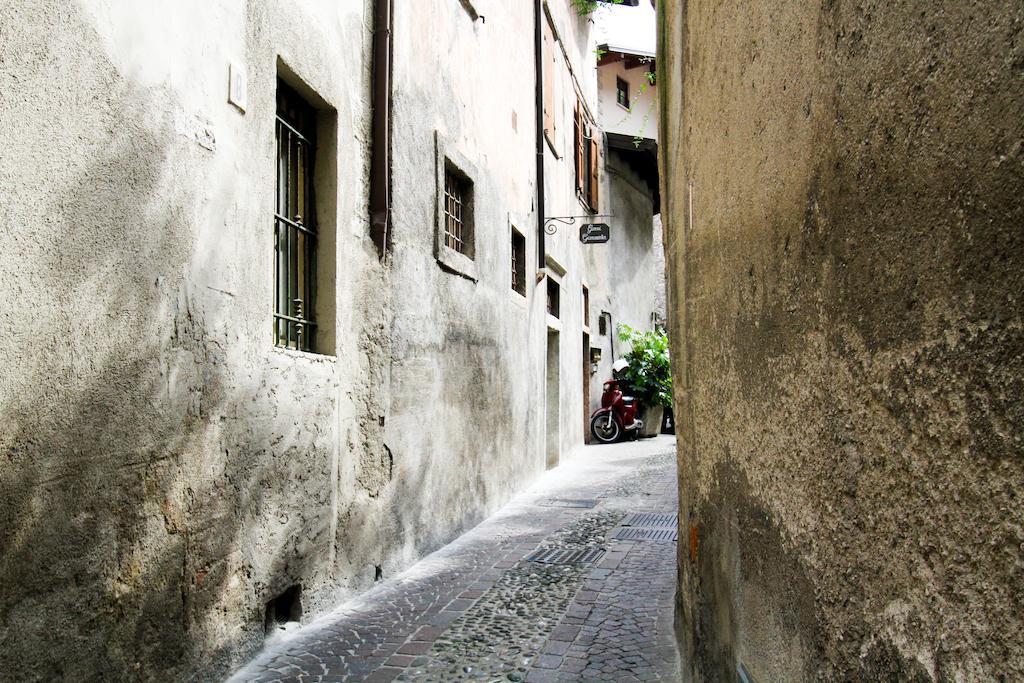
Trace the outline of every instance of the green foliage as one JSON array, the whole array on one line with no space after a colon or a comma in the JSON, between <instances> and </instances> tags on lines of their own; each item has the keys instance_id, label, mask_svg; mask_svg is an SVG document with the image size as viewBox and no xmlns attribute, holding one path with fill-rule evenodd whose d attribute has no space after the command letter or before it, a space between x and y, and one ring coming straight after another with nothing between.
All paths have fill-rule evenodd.
<instances>
[{"instance_id":1,"label":"green foliage","mask_svg":"<svg viewBox=\"0 0 1024 683\"><path fill-rule=\"evenodd\" d=\"M617 329L620 340L630 345L630 351L623 356L630 364L624 375L626 380L633 388L638 398L652 405L671 406L672 386L668 341L667 335L660 331L641 332L625 324L620 324Z\"/></svg>"},{"instance_id":2,"label":"green foliage","mask_svg":"<svg viewBox=\"0 0 1024 683\"><path fill-rule=\"evenodd\" d=\"M594 12L601 4L620 4L625 0L570 0L572 6L579 15L584 16L588 16Z\"/></svg>"}]
</instances>

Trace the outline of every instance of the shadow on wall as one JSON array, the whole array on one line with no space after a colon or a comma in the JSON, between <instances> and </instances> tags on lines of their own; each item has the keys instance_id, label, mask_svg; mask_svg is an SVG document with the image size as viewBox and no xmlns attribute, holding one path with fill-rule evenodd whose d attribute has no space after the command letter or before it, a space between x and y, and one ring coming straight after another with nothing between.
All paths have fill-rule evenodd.
<instances>
[{"instance_id":1,"label":"shadow on wall","mask_svg":"<svg viewBox=\"0 0 1024 683\"><path fill-rule=\"evenodd\" d=\"M110 95L124 109L105 113L121 123L102 149L47 206L14 206L38 220L39 231L18 232L14 240L49 239L39 257L2 276L24 323L5 334L3 354L10 359L0 392L0 672L18 672L19 680L182 680L194 675L197 661L212 671L228 667L231 650L250 648L262 639L262 603L288 586L260 584L261 575L300 578L309 571L291 544L273 548L259 575L245 561L256 525L278 523L272 538L298 536L304 519L279 520L279 504L266 494L295 472L286 447L297 435L274 432L269 414L238 421L267 389L266 369L244 376L232 375L230 356L243 353L227 333L210 330L201 307L194 305L182 274L191 258L193 227L188 221L194 199L181 191L166 167L177 137L169 124L154 133L138 123L123 84ZM41 298L38 318L25 298L30 286Z\"/></svg>"}]
</instances>

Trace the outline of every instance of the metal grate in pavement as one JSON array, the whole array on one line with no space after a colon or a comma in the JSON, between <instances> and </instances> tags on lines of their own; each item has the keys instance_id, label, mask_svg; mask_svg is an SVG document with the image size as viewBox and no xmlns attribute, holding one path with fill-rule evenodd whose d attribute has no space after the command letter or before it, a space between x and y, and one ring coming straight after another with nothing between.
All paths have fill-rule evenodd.
<instances>
[{"instance_id":1,"label":"metal grate in pavement","mask_svg":"<svg viewBox=\"0 0 1024 683\"><path fill-rule=\"evenodd\" d=\"M678 514L666 513L631 513L626 516L621 523L622 526L641 527L667 527L675 529L678 525Z\"/></svg>"},{"instance_id":2,"label":"metal grate in pavement","mask_svg":"<svg viewBox=\"0 0 1024 683\"><path fill-rule=\"evenodd\" d=\"M595 499L545 499L536 503L541 506L552 507L579 508L594 508L599 502Z\"/></svg>"},{"instance_id":3,"label":"metal grate in pavement","mask_svg":"<svg viewBox=\"0 0 1024 683\"><path fill-rule=\"evenodd\" d=\"M588 564L596 562L604 556L605 550L596 548L574 549L552 548L542 548L535 551L525 558L528 561L549 564L561 565Z\"/></svg>"},{"instance_id":4,"label":"metal grate in pavement","mask_svg":"<svg viewBox=\"0 0 1024 683\"><path fill-rule=\"evenodd\" d=\"M621 540L641 540L664 541L677 541L678 533L677 529L665 528L650 528L627 527L618 529L613 538Z\"/></svg>"}]
</instances>

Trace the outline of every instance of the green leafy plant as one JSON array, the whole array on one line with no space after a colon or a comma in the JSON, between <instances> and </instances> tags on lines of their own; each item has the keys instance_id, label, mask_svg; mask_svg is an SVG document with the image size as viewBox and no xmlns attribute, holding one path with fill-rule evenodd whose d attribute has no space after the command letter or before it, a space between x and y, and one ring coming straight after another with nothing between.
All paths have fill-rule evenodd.
<instances>
[{"instance_id":1,"label":"green leafy plant","mask_svg":"<svg viewBox=\"0 0 1024 683\"><path fill-rule=\"evenodd\" d=\"M643 332L621 323L618 327L619 340L629 345L630 349L623 357L630 363L624 374L625 380L630 384L637 398L651 405L671 406L672 387L668 340L667 335L663 332L658 330Z\"/></svg>"},{"instance_id":2,"label":"green leafy plant","mask_svg":"<svg viewBox=\"0 0 1024 683\"><path fill-rule=\"evenodd\" d=\"M571 4L578 14L582 16L588 16L594 12L601 4L620 4L625 0L571 0Z\"/></svg>"}]
</instances>

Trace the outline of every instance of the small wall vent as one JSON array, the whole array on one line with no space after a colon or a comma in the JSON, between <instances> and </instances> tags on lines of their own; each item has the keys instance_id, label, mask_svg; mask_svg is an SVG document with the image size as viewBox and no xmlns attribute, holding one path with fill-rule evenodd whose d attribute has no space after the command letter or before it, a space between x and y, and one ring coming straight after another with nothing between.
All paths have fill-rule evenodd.
<instances>
[{"instance_id":1,"label":"small wall vent","mask_svg":"<svg viewBox=\"0 0 1024 683\"><path fill-rule=\"evenodd\" d=\"M265 631L268 635L288 623L300 621L302 615L301 600L301 586L293 585L279 595L272 599L266 604L265 617Z\"/></svg>"}]
</instances>

